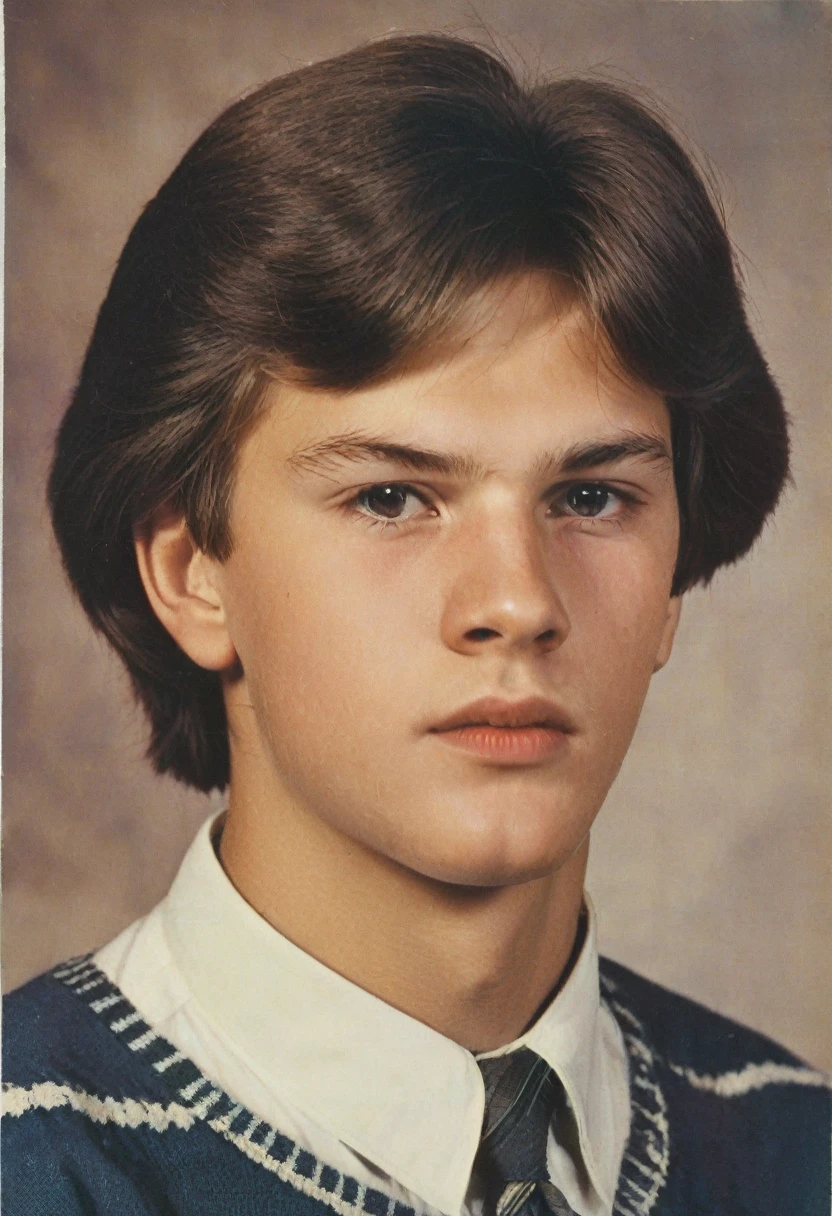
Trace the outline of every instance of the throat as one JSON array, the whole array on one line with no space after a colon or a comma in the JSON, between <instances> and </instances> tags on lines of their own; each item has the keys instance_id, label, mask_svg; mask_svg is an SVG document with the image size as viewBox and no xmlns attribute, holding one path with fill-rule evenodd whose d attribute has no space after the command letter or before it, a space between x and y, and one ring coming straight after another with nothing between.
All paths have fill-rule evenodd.
<instances>
[{"instance_id":1,"label":"throat","mask_svg":"<svg viewBox=\"0 0 832 1216\"><path fill-rule=\"evenodd\" d=\"M589 842L585 842L556 872L508 887L471 888L433 881L395 864L367 864L360 851L351 855L339 850L337 867L328 867L324 840L308 858L297 848L270 850L251 846L256 833L231 813L216 848L225 872L244 899L274 928L309 955L362 989L473 1052L492 1051L518 1038L536 1019L564 984L580 953L587 927L583 913L583 886Z\"/></svg>"},{"instance_id":2,"label":"throat","mask_svg":"<svg viewBox=\"0 0 832 1216\"><path fill-rule=\"evenodd\" d=\"M586 938L587 918L582 900L582 878L565 900L561 882L556 893L545 880L537 880L542 890L511 888L501 891L488 910L480 908L461 932L446 934L443 950L429 949L423 959L422 974L435 975L437 982L423 988L421 1020L475 1053L493 1051L517 1039L533 1025L562 989L580 956Z\"/></svg>"}]
</instances>

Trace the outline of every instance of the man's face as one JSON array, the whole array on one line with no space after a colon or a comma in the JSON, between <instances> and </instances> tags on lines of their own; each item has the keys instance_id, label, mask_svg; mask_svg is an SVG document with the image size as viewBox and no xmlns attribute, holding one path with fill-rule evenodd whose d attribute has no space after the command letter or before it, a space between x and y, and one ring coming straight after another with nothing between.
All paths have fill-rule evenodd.
<instances>
[{"instance_id":1,"label":"man's face","mask_svg":"<svg viewBox=\"0 0 832 1216\"><path fill-rule=\"evenodd\" d=\"M228 628L244 674L226 685L232 740L232 795L254 765L275 809L289 804L321 818L345 837L422 874L461 885L498 885L544 875L565 862L581 844L624 758L654 669L667 659L679 604L669 596L679 536L667 410L659 397L606 371L585 339L580 315L563 303L556 308L547 279L532 275L491 295L489 313L469 340L378 386L343 394L276 386L264 419L242 445L231 511L232 557L215 572ZM481 697L516 703L532 696L552 702L549 725L517 732L500 725L444 733L433 728ZM396 448L439 454L442 460L396 453Z\"/></svg>"}]
</instances>

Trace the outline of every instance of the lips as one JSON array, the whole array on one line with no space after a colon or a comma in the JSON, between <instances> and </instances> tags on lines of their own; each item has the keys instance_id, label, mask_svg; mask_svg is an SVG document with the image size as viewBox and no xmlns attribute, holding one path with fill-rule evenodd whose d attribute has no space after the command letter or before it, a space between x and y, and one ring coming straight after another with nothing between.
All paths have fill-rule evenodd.
<instances>
[{"instance_id":1,"label":"lips","mask_svg":"<svg viewBox=\"0 0 832 1216\"><path fill-rule=\"evenodd\" d=\"M465 727L484 726L509 728L544 727L566 733L572 733L575 727L563 710L552 702L542 697L532 697L516 702L510 702L494 697L487 697L476 701L454 712L429 729L436 734Z\"/></svg>"}]
</instances>

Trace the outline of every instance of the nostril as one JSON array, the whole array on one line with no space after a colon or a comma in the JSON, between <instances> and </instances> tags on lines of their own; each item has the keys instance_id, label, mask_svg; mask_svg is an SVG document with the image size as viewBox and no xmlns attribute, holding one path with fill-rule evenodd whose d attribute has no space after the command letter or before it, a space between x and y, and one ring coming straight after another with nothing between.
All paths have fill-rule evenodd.
<instances>
[{"instance_id":1,"label":"nostril","mask_svg":"<svg viewBox=\"0 0 832 1216\"><path fill-rule=\"evenodd\" d=\"M496 631L483 627L470 630L468 636L473 640L479 641L482 640L487 640L488 638L498 636Z\"/></svg>"}]
</instances>

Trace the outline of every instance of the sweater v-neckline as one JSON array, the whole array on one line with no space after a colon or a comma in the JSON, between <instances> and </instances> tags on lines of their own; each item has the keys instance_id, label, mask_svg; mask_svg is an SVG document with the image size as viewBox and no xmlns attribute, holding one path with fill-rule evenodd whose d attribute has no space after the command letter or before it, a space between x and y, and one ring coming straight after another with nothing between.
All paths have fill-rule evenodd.
<instances>
[{"instance_id":1,"label":"sweater v-neckline","mask_svg":"<svg viewBox=\"0 0 832 1216\"><path fill-rule=\"evenodd\" d=\"M49 973L77 996L117 1039L135 1063L142 1064L171 1100L168 1112L173 1119L198 1120L233 1144L241 1153L288 1184L343 1216L416 1216L414 1209L379 1190L366 1186L324 1162L234 1099L202 1072L195 1063L155 1031L115 984L93 963L91 953L69 960ZM666 1101L657 1077L656 1058L641 1022L624 1002L616 982L604 972L604 959L600 959L602 1000L607 1004L622 1031L629 1063L631 1123L613 1204L613 1216L646 1216L653 1211L667 1178L669 1166L669 1132Z\"/></svg>"}]
</instances>

